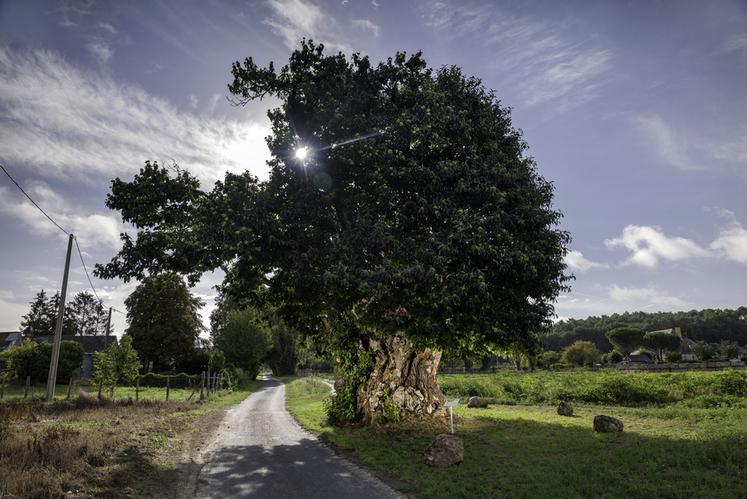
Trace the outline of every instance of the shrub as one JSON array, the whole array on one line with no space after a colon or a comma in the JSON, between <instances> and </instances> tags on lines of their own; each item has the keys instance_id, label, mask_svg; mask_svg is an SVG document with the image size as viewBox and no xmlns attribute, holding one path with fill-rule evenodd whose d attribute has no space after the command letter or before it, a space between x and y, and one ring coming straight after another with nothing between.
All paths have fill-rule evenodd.
<instances>
[{"instance_id":1,"label":"shrub","mask_svg":"<svg viewBox=\"0 0 747 499\"><path fill-rule=\"evenodd\" d=\"M665 360L668 362L678 362L682 360L682 355L678 352L667 352L665 356Z\"/></svg>"},{"instance_id":2,"label":"shrub","mask_svg":"<svg viewBox=\"0 0 747 499\"><path fill-rule=\"evenodd\" d=\"M711 344L704 342L698 342L693 346L693 350L697 358L702 361L706 361L714 359L717 355L717 351L715 346Z\"/></svg>"},{"instance_id":3,"label":"shrub","mask_svg":"<svg viewBox=\"0 0 747 499\"><path fill-rule=\"evenodd\" d=\"M171 375L152 373L148 373L140 377L140 386L147 387L166 387L167 383L167 378L169 378L168 383L171 388L186 388L198 386L201 382L201 375L189 375L185 373L180 373Z\"/></svg>"},{"instance_id":4,"label":"shrub","mask_svg":"<svg viewBox=\"0 0 747 499\"><path fill-rule=\"evenodd\" d=\"M605 359L606 363L612 364L616 364L622 361L623 360L623 356L620 352L616 350L613 350L605 354Z\"/></svg>"},{"instance_id":5,"label":"shrub","mask_svg":"<svg viewBox=\"0 0 747 499\"><path fill-rule=\"evenodd\" d=\"M11 348L1 354L3 359L6 363L8 369L18 381L23 381L30 375L33 383L45 383L48 376L52 347L50 343L26 340L22 346ZM57 373L57 382L66 383L81 365L86 354L79 342L65 340L61 342Z\"/></svg>"},{"instance_id":6,"label":"shrub","mask_svg":"<svg viewBox=\"0 0 747 499\"><path fill-rule=\"evenodd\" d=\"M601 353L593 342L582 340L578 340L564 349L562 355L563 362L574 365L592 365L601 359Z\"/></svg>"},{"instance_id":7,"label":"shrub","mask_svg":"<svg viewBox=\"0 0 747 499\"><path fill-rule=\"evenodd\" d=\"M539 357L539 366L547 368L559 362L561 357L559 353L554 351L544 351Z\"/></svg>"}]
</instances>

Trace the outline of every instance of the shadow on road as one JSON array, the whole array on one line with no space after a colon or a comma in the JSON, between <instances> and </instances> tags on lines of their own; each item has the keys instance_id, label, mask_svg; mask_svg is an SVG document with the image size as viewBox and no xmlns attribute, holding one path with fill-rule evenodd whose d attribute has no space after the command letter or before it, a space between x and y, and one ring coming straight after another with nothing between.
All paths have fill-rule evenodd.
<instances>
[{"instance_id":1,"label":"shadow on road","mask_svg":"<svg viewBox=\"0 0 747 499\"><path fill-rule=\"evenodd\" d=\"M359 499L382 497L374 487L353 478L347 467L341 466L339 460L330 453L324 453L325 457L320 457L319 443L305 438L296 445L277 445L268 450L260 446L239 446L227 447L217 452L203 469L197 484L196 498L237 497L310 498L343 498L347 497ZM330 473L330 469L338 470Z\"/></svg>"}]
</instances>

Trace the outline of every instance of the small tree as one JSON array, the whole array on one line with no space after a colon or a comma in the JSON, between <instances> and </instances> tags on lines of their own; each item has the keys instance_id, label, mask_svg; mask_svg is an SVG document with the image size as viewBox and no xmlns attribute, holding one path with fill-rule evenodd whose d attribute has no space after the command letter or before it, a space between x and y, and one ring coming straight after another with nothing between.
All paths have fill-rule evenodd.
<instances>
[{"instance_id":1,"label":"small tree","mask_svg":"<svg viewBox=\"0 0 747 499\"><path fill-rule=\"evenodd\" d=\"M711 344L704 342L696 342L693 347L693 351L697 358L701 361L706 361L714 359L717 355L717 350L715 346Z\"/></svg>"},{"instance_id":2,"label":"small tree","mask_svg":"<svg viewBox=\"0 0 747 499\"><path fill-rule=\"evenodd\" d=\"M274 375L278 376L291 375L295 374L298 361L298 349L299 335L297 331L290 327L283 321L276 317L271 318L272 340L272 347L268 355L268 363Z\"/></svg>"},{"instance_id":3,"label":"small tree","mask_svg":"<svg viewBox=\"0 0 747 499\"><path fill-rule=\"evenodd\" d=\"M644 333L639 329L631 327L620 327L611 330L606 333L607 338L616 348L619 351L625 356L629 355L633 351L642 345Z\"/></svg>"},{"instance_id":4,"label":"small tree","mask_svg":"<svg viewBox=\"0 0 747 499\"><path fill-rule=\"evenodd\" d=\"M654 352L658 361L663 361L665 352L669 352L677 350L681 343L681 339L676 335L664 332L650 332L645 334L642 341L642 345Z\"/></svg>"},{"instance_id":5,"label":"small tree","mask_svg":"<svg viewBox=\"0 0 747 499\"><path fill-rule=\"evenodd\" d=\"M739 353L738 344L734 341L725 340L721 340L718 346L718 352L720 357L727 360L737 358Z\"/></svg>"},{"instance_id":6,"label":"small tree","mask_svg":"<svg viewBox=\"0 0 747 499\"><path fill-rule=\"evenodd\" d=\"M541 367L548 368L555 364L559 363L561 358L561 354L557 352L553 351L545 351L540 355L539 360L539 364Z\"/></svg>"},{"instance_id":7,"label":"small tree","mask_svg":"<svg viewBox=\"0 0 747 499\"><path fill-rule=\"evenodd\" d=\"M581 366L584 365L588 365L592 366L601 359L601 353L593 342L582 340L578 340L564 349L562 355L562 359L564 363Z\"/></svg>"},{"instance_id":8,"label":"small tree","mask_svg":"<svg viewBox=\"0 0 747 499\"><path fill-rule=\"evenodd\" d=\"M98 388L98 396L101 397L102 388L107 388L113 391L114 386L116 382L116 373L114 365L111 358L108 354L108 352L96 352L94 355L94 371L93 382Z\"/></svg>"},{"instance_id":9,"label":"small tree","mask_svg":"<svg viewBox=\"0 0 747 499\"><path fill-rule=\"evenodd\" d=\"M213 332L215 346L222 351L229 362L245 370L251 379L255 378L259 372L260 367L265 360L271 344L270 334L267 323L256 310L249 308L229 312L226 323L221 330Z\"/></svg>"},{"instance_id":10,"label":"small tree","mask_svg":"<svg viewBox=\"0 0 747 499\"><path fill-rule=\"evenodd\" d=\"M218 349L215 349L211 352L208 363L208 368L211 373L216 373L220 372L225 368L226 364L226 358L222 351Z\"/></svg>"},{"instance_id":11,"label":"small tree","mask_svg":"<svg viewBox=\"0 0 747 499\"><path fill-rule=\"evenodd\" d=\"M619 363L623 360L623 356L620 352L616 350L613 350L605 354L605 359L606 363L613 364Z\"/></svg>"},{"instance_id":12,"label":"small tree","mask_svg":"<svg viewBox=\"0 0 747 499\"><path fill-rule=\"evenodd\" d=\"M57 382L67 383L73 375L81 366L85 355L85 351L82 345L75 341L70 341L66 340L61 342L57 374ZM50 351L44 358L51 359L51 345L45 343L45 349Z\"/></svg>"},{"instance_id":13,"label":"small tree","mask_svg":"<svg viewBox=\"0 0 747 499\"><path fill-rule=\"evenodd\" d=\"M111 343L107 349L106 354L110 359L114 372L115 384L121 381L124 381L131 386L137 379L141 365L139 357L132 344L132 339L129 335L125 334L120 341Z\"/></svg>"}]
</instances>

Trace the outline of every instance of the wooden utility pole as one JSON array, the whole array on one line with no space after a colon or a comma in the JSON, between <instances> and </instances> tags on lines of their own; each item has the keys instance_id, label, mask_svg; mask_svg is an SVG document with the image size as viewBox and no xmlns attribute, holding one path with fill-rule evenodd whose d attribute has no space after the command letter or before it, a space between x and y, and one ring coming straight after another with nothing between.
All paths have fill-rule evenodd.
<instances>
[{"instance_id":1,"label":"wooden utility pole","mask_svg":"<svg viewBox=\"0 0 747 499\"><path fill-rule=\"evenodd\" d=\"M105 336L108 337L110 333L110 329L112 313L112 307L110 307L108 313L108 317L106 325Z\"/></svg>"},{"instance_id":2,"label":"wooden utility pole","mask_svg":"<svg viewBox=\"0 0 747 499\"><path fill-rule=\"evenodd\" d=\"M48 378L46 400L49 401L53 400L55 394L56 380L61 340L64 318L65 304L71 254L74 235L69 233L68 244L62 285L59 303L58 314L53 342L50 366L48 374Z\"/></svg>"}]
</instances>

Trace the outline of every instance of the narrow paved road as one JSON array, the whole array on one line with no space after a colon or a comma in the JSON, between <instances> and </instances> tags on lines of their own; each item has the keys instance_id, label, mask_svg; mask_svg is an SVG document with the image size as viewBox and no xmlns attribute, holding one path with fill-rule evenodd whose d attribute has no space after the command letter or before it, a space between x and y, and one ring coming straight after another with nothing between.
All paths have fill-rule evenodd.
<instances>
[{"instance_id":1,"label":"narrow paved road","mask_svg":"<svg viewBox=\"0 0 747 499\"><path fill-rule=\"evenodd\" d=\"M398 493L348 461L335 455L312 435L300 428L285 409L285 386L277 380L270 378L263 381L260 389L228 412L207 451L206 463L200 471L195 492L196 497L205 498L259 497L292 499L297 498L351 498L360 499L401 497Z\"/></svg>"}]
</instances>

